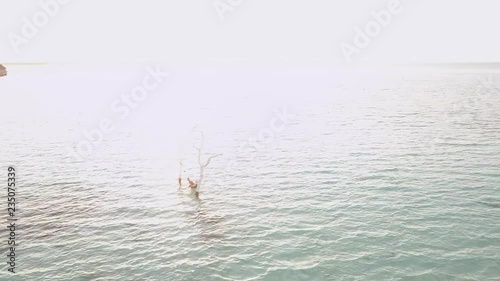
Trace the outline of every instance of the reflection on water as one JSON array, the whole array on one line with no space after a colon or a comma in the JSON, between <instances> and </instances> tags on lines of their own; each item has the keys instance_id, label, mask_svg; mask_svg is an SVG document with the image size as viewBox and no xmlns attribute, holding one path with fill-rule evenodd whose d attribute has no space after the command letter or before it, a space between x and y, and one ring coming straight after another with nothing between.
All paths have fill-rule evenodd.
<instances>
[{"instance_id":1,"label":"reflection on water","mask_svg":"<svg viewBox=\"0 0 500 281\"><path fill-rule=\"evenodd\" d=\"M479 75L493 75L493 84L500 85L493 70L472 73L447 71L367 74L333 72L301 79L268 75L264 72L235 73L209 78L194 72L178 72L170 84L133 113L128 120L122 120L85 161L66 161L66 146L73 147L82 137L82 130L91 128L109 113L109 102L118 96L128 78L141 77L141 70L131 71L116 80L89 75L83 79L68 72L32 73L10 75L0 82L0 95L14 106L1 111L0 159L16 166L18 172L21 272L11 280L292 280L376 280L401 279L442 280L455 279L494 280L499 276L500 240L499 209L500 109L499 94L484 99L474 95ZM178 189L177 179L180 142L196 121L205 130L206 153L223 153L209 164L199 201L186 187ZM268 126L274 109L287 105L298 118L268 143L261 143L252 158L238 152L239 146ZM197 157L187 143L183 154L185 175L198 175ZM241 77L247 77L249 87L242 92ZM189 104L198 116L188 116L185 104ZM233 75L240 75L239 83L231 83Z\"/></svg>"}]
</instances>

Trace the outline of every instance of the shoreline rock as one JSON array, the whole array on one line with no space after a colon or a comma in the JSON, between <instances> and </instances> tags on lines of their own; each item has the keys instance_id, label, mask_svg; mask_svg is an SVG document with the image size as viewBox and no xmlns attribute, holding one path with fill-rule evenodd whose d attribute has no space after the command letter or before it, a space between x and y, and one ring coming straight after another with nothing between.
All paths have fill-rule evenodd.
<instances>
[{"instance_id":1,"label":"shoreline rock","mask_svg":"<svg viewBox=\"0 0 500 281\"><path fill-rule=\"evenodd\" d=\"M1 64L0 65L0 77L5 76L7 75L7 71L5 67Z\"/></svg>"}]
</instances>

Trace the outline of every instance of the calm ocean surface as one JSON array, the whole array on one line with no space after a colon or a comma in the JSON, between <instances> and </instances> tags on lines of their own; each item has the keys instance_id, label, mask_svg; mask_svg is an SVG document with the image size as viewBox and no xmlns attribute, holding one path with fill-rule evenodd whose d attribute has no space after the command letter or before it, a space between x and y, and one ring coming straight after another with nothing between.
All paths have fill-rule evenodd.
<instances>
[{"instance_id":1,"label":"calm ocean surface","mask_svg":"<svg viewBox=\"0 0 500 281\"><path fill-rule=\"evenodd\" d=\"M0 114L0 161L6 183L9 164L17 169L18 218L16 276L6 272L6 229L2 227L0 233L3 260L0 280L287 280L500 280L500 70L486 66L401 69L380 71L272 70L168 70L171 74L124 118L111 107L147 76L146 67L49 65L45 66L9 66L9 76L0 79L0 95L3 104ZM198 137L188 134L195 124L205 134L205 148L201 160L218 153L224 154L213 159L207 169L199 201L186 188L178 189L179 158L183 159L183 177L198 178L199 172L194 146ZM114 128L81 161L66 155L86 139L84 131L97 129L103 118L111 120ZM287 120L277 119L284 111L291 116ZM0 219L6 225L6 214L2 211Z\"/></svg>"}]
</instances>

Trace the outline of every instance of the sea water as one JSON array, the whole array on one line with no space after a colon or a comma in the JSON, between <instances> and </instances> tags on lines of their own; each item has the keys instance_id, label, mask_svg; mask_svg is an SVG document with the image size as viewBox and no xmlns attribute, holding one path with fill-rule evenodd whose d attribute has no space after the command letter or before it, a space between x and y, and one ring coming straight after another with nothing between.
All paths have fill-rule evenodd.
<instances>
[{"instance_id":1,"label":"sea water","mask_svg":"<svg viewBox=\"0 0 500 281\"><path fill-rule=\"evenodd\" d=\"M101 66L48 65L9 67L9 76L0 79L1 110L0 115L0 160L6 184L8 165L17 168L17 243L16 276L1 270L0 280L359 280L500 280L500 133L499 72L496 68L476 66L349 70L223 70L219 69L179 70L165 68L171 75L132 107L123 101L148 74L147 66ZM203 133L202 162L219 153L207 166L198 201L186 186L178 188L177 177L199 179L198 151L201 139ZM1 227L3 263L6 267L6 228ZM110 132L97 133L104 118L113 126ZM130 108L128 116L112 109L117 102ZM80 147L82 154L71 156ZM6 223L5 211L0 217Z\"/></svg>"}]
</instances>

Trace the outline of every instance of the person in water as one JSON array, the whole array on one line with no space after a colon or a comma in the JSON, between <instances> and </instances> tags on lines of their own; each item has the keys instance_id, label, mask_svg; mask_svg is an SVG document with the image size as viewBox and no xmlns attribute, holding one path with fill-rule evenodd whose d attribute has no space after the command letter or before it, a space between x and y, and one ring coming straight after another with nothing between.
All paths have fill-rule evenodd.
<instances>
[{"instance_id":1,"label":"person in water","mask_svg":"<svg viewBox=\"0 0 500 281\"><path fill-rule=\"evenodd\" d=\"M187 179L189 183L189 187L192 188L197 188L197 183L193 181L188 178Z\"/></svg>"},{"instance_id":2,"label":"person in water","mask_svg":"<svg viewBox=\"0 0 500 281\"><path fill-rule=\"evenodd\" d=\"M182 186L182 180L180 176L178 179L179 186Z\"/></svg>"}]
</instances>

